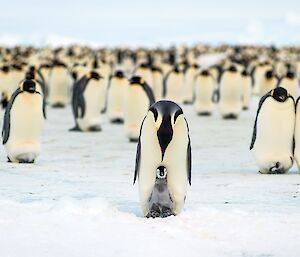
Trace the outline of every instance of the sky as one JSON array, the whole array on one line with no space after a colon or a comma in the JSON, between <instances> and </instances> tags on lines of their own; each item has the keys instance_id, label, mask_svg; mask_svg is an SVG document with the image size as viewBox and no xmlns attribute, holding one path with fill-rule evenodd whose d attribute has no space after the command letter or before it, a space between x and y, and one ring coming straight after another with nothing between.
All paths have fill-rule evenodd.
<instances>
[{"instance_id":1,"label":"sky","mask_svg":"<svg viewBox=\"0 0 300 257\"><path fill-rule=\"evenodd\" d=\"M63 45L71 43L83 43L95 46L136 46L140 45L151 46L177 44L193 44L199 42L214 44L227 43L235 44L244 43L285 45L300 44L300 0L259 0L243 1L229 0L225 1L209 0L171 0L161 0L143 1L131 0L123 1L109 0L105 1L99 0L64 0L30 0L24 1L18 0L0 0L0 44L14 45L19 43L41 45Z\"/></svg>"}]
</instances>

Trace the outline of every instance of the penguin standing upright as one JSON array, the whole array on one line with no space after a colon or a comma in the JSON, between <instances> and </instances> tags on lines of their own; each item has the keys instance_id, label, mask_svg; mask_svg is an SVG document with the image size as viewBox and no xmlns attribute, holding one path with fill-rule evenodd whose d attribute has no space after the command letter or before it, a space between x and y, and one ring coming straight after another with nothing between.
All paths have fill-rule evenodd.
<instances>
[{"instance_id":1,"label":"penguin standing upright","mask_svg":"<svg viewBox=\"0 0 300 257\"><path fill-rule=\"evenodd\" d=\"M99 73L92 71L89 74L85 75L80 79L75 82L73 89L72 101L72 105L73 113L75 121L75 127L70 130L73 131L101 131L101 109L102 105L101 101L102 91L104 86L102 78Z\"/></svg>"},{"instance_id":2,"label":"penguin standing upright","mask_svg":"<svg viewBox=\"0 0 300 257\"><path fill-rule=\"evenodd\" d=\"M245 68L241 73L240 77L240 81L242 88L243 92L242 97L243 98L242 102L242 106L243 110L248 110L250 106L252 93L252 79L250 75Z\"/></svg>"},{"instance_id":3,"label":"penguin standing upright","mask_svg":"<svg viewBox=\"0 0 300 257\"><path fill-rule=\"evenodd\" d=\"M267 70L264 75L260 82L260 95L261 97L268 93L268 92L272 90L276 87L277 87L278 81L278 79L273 69L269 69L271 70Z\"/></svg>"},{"instance_id":4,"label":"penguin standing upright","mask_svg":"<svg viewBox=\"0 0 300 257\"><path fill-rule=\"evenodd\" d=\"M279 82L279 86L283 87L284 88L288 91L288 93L292 95L294 99L297 99L299 96L299 82L297 77L296 77L294 72L290 71L288 71L285 76L281 78Z\"/></svg>"},{"instance_id":5,"label":"penguin standing upright","mask_svg":"<svg viewBox=\"0 0 300 257\"><path fill-rule=\"evenodd\" d=\"M260 170L260 173L271 174L278 174L287 172L292 167L293 163L294 138L295 116L295 105L293 97L287 92L287 90L281 87L277 87L264 96L260 101L255 121L253 132L252 140L250 148L253 152L256 162Z\"/></svg>"},{"instance_id":6,"label":"penguin standing upright","mask_svg":"<svg viewBox=\"0 0 300 257\"><path fill-rule=\"evenodd\" d=\"M219 107L222 117L226 119L234 119L238 118L242 108L242 103L243 89L240 83L240 75L237 69L233 64L228 69L224 71L221 77L220 84L220 96Z\"/></svg>"},{"instance_id":7,"label":"penguin standing upright","mask_svg":"<svg viewBox=\"0 0 300 257\"><path fill-rule=\"evenodd\" d=\"M193 102L194 96L194 92L195 80L196 76L199 71L199 66L196 64L194 64L189 66L185 73L184 80L185 87L184 90L184 103L187 104L192 104Z\"/></svg>"},{"instance_id":8,"label":"penguin standing upright","mask_svg":"<svg viewBox=\"0 0 300 257\"><path fill-rule=\"evenodd\" d=\"M9 102L5 112L2 133L3 141L7 154L8 160L12 162L29 163L33 163L38 155L40 154L41 145L40 140L44 121L43 104L43 98L41 94L36 91L36 83L32 80L25 80L20 88L17 89L13 94Z\"/></svg>"},{"instance_id":9,"label":"penguin standing upright","mask_svg":"<svg viewBox=\"0 0 300 257\"><path fill-rule=\"evenodd\" d=\"M196 76L195 82L195 86L194 93L195 91L194 108L198 115L211 115L212 112L214 108L213 95L214 97L215 87L215 82L214 78L211 73L207 70L202 70L201 73Z\"/></svg>"},{"instance_id":10,"label":"penguin standing upright","mask_svg":"<svg viewBox=\"0 0 300 257\"><path fill-rule=\"evenodd\" d=\"M138 177L140 199L144 216L149 217L165 217L171 215L176 215L180 213L184 205L188 183L191 184L191 148L188 125L182 110L176 103L169 101L159 101L151 106L142 124L137 149L135 170L134 183Z\"/></svg>"},{"instance_id":11,"label":"penguin standing upright","mask_svg":"<svg viewBox=\"0 0 300 257\"><path fill-rule=\"evenodd\" d=\"M70 91L72 80L70 75L68 69L67 65L60 61L56 60L53 61L51 74L49 80L49 92L48 96L47 101L52 107L59 108L65 107L69 102L70 100Z\"/></svg>"},{"instance_id":12,"label":"penguin standing upright","mask_svg":"<svg viewBox=\"0 0 300 257\"><path fill-rule=\"evenodd\" d=\"M164 80L164 95L165 99L173 101L179 104L183 104L184 84L184 75L182 71L180 70L178 66L175 66L166 76Z\"/></svg>"},{"instance_id":13,"label":"penguin standing upright","mask_svg":"<svg viewBox=\"0 0 300 257\"><path fill-rule=\"evenodd\" d=\"M153 86L153 92L156 100L161 100L163 96L163 73L162 69L156 66L152 66L152 70Z\"/></svg>"},{"instance_id":14,"label":"penguin standing upright","mask_svg":"<svg viewBox=\"0 0 300 257\"><path fill-rule=\"evenodd\" d=\"M142 78L138 76L134 76L129 80L129 85L125 94L125 131L127 136L131 142L137 142L139 135L140 127L145 116L149 108L155 101L155 99L152 90Z\"/></svg>"},{"instance_id":15,"label":"penguin standing upright","mask_svg":"<svg viewBox=\"0 0 300 257\"><path fill-rule=\"evenodd\" d=\"M119 70L117 70L111 78L109 84L107 100L107 112L110 122L115 123L123 123L124 121L124 107L125 93L128 85L128 81L123 71Z\"/></svg>"}]
</instances>

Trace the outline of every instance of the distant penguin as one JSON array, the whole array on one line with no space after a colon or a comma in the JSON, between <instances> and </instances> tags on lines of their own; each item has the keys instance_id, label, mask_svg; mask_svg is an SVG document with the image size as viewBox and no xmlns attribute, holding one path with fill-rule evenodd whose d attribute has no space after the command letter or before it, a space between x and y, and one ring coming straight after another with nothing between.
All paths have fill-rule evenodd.
<instances>
[{"instance_id":1,"label":"distant penguin","mask_svg":"<svg viewBox=\"0 0 300 257\"><path fill-rule=\"evenodd\" d=\"M290 95L292 95L294 99L297 99L299 96L299 82L297 77L296 77L294 72L290 71L288 71L285 76L281 78L279 82L279 86L280 86L286 89Z\"/></svg>"},{"instance_id":2,"label":"distant penguin","mask_svg":"<svg viewBox=\"0 0 300 257\"><path fill-rule=\"evenodd\" d=\"M48 96L47 101L52 107L59 108L65 107L70 101L71 87L72 80L70 75L68 69L67 65L60 61L56 60L55 60L52 65L52 69L51 74L49 80L49 92Z\"/></svg>"},{"instance_id":3,"label":"distant penguin","mask_svg":"<svg viewBox=\"0 0 300 257\"><path fill-rule=\"evenodd\" d=\"M260 173L271 174L278 174L285 173L293 166L293 159L295 116L295 105L293 97L282 87L278 87L271 91L262 98L261 98L257 112L253 132L252 140L250 148L253 152L256 162L259 168Z\"/></svg>"},{"instance_id":4,"label":"distant penguin","mask_svg":"<svg viewBox=\"0 0 300 257\"><path fill-rule=\"evenodd\" d=\"M41 147L40 139L44 122L43 105L43 98L41 94L36 91L36 83L32 80L25 80L20 88L15 91L12 96L5 111L2 134L3 140L3 144L5 147L7 154L8 160L12 162L29 163L33 163L40 153Z\"/></svg>"},{"instance_id":5,"label":"distant penguin","mask_svg":"<svg viewBox=\"0 0 300 257\"><path fill-rule=\"evenodd\" d=\"M108 117L111 123L123 123L124 121L124 109L125 93L128 85L128 81L123 71L119 70L117 70L111 78L109 84L107 99L107 111Z\"/></svg>"},{"instance_id":6,"label":"distant penguin","mask_svg":"<svg viewBox=\"0 0 300 257\"><path fill-rule=\"evenodd\" d=\"M85 75L80 79L75 82L73 89L72 101L72 105L73 113L75 121L75 127L70 131L101 131L101 100L102 87L104 87L102 78L98 72L92 71L89 74Z\"/></svg>"},{"instance_id":7,"label":"distant penguin","mask_svg":"<svg viewBox=\"0 0 300 257\"><path fill-rule=\"evenodd\" d=\"M228 69L224 71L221 77L220 84L220 96L219 107L221 115L225 119L237 119L242 109L242 105L243 89L240 82L240 75L237 69L233 64Z\"/></svg>"},{"instance_id":8,"label":"distant penguin","mask_svg":"<svg viewBox=\"0 0 300 257\"><path fill-rule=\"evenodd\" d=\"M194 93L195 79L199 71L199 65L195 64L191 65L187 68L187 69L184 76L184 85L185 83L184 90L184 103L187 104L192 104L194 99Z\"/></svg>"},{"instance_id":9,"label":"distant penguin","mask_svg":"<svg viewBox=\"0 0 300 257\"><path fill-rule=\"evenodd\" d=\"M149 85L153 91L154 88L153 81L151 66L151 65L147 63L142 63L142 64L138 66L134 72L135 77L136 76L139 76L144 79L148 86Z\"/></svg>"},{"instance_id":10,"label":"distant penguin","mask_svg":"<svg viewBox=\"0 0 300 257\"><path fill-rule=\"evenodd\" d=\"M153 92L156 100L161 100L163 96L163 72L161 68L154 66L152 68L153 87Z\"/></svg>"},{"instance_id":11,"label":"distant penguin","mask_svg":"<svg viewBox=\"0 0 300 257\"><path fill-rule=\"evenodd\" d=\"M214 107L213 96L214 96L215 88L215 80L208 70L202 70L201 73L196 76L194 89L195 95L194 104L194 108L196 111L198 115L211 115L213 111Z\"/></svg>"},{"instance_id":12,"label":"distant penguin","mask_svg":"<svg viewBox=\"0 0 300 257\"><path fill-rule=\"evenodd\" d=\"M259 95L261 91L261 82L264 76L266 71L272 69L273 67L267 62L261 62L255 66L254 67L253 72L252 70L252 75L254 79L254 83L253 92L255 95Z\"/></svg>"},{"instance_id":13,"label":"distant penguin","mask_svg":"<svg viewBox=\"0 0 300 257\"><path fill-rule=\"evenodd\" d=\"M277 87L278 81L278 79L273 69L269 69L271 70L267 70L264 75L261 79L260 86L260 95L261 97L268 93L270 91Z\"/></svg>"},{"instance_id":14,"label":"distant penguin","mask_svg":"<svg viewBox=\"0 0 300 257\"><path fill-rule=\"evenodd\" d=\"M169 101L159 101L151 106L142 124L137 149L134 183L138 178L140 199L144 216L149 217L166 217L172 215L176 215L180 213L184 205L188 183L191 184L191 146L188 125L182 110L176 103Z\"/></svg>"},{"instance_id":15,"label":"distant penguin","mask_svg":"<svg viewBox=\"0 0 300 257\"><path fill-rule=\"evenodd\" d=\"M164 97L165 99L173 101L179 104L182 104L184 99L184 73L180 70L178 66L176 66L165 76L164 83Z\"/></svg>"},{"instance_id":16,"label":"distant penguin","mask_svg":"<svg viewBox=\"0 0 300 257\"><path fill-rule=\"evenodd\" d=\"M155 99L152 90L142 78L138 76L134 76L129 80L129 85L125 94L125 131L127 136L131 142L137 142L139 135L140 127L145 116L149 108L155 101Z\"/></svg>"},{"instance_id":17,"label":"distant penguin","mask_svg":"<svg viewBox=\"0 0 300 257\"><path fill-rule=\"evenodd\" d=\"M10 67L7 65L3 65L0 70L0 81L1 81L0 85L1 103L3 108L7 108L6 107L11 96L11 87L13 82L12 77L10 71Z\"/></svg>"},{"instance_id":18,"label":"distant penguin","mask_svg":"<svg viewBox=\"0 0 300 257\"><path fill-rule=\"evenodd\" d=\"M240 81L242 88L243 92L242 97L243 98L242 102L242 106L243 110L248 110L250 106L252 93L252 79L250 75L245 68L241 73L240 77Z\"/></svg>"}]
</instances>

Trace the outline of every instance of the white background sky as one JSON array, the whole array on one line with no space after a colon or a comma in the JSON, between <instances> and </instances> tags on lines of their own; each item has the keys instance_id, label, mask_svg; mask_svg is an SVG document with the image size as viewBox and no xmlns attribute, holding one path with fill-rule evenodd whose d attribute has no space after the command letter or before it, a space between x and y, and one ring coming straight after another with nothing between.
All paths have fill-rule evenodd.
<instances>
[{"instance_id":1,"label":"white background sky","mask_svg":"<svg viewBox=\"0 0 300 257\"><path fill-rule=\"evenodd\" d=\"M101 45L155 45L160 44L206 42L215 44L224 42L231 43L261 43L282 45L300 43L300 0L259 0L243 1L229 0L225 1L209 0L184 0L180 1L174 0L164 0L140 1L136 0L122 1L110 0L104 1L88 0L74 1L66 0L29 0L25 1L19 0L0 0L0 43L12 44L17 43L32 43L37 44L78 41L83 42L90 42Z\"/></svg>"}]
</instances>

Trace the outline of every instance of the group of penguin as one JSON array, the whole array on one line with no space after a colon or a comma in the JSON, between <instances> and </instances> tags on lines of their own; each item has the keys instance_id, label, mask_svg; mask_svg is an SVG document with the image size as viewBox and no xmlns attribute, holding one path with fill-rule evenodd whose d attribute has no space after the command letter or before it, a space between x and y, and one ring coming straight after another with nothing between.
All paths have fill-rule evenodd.
<instances>
[{"instance_id":1,"label":"group of penguin","mask_svg":"<svg viewBox=\"0 0 300 257\"><path fill-rule=\"evenodd\" d=\"M297 62L300 55L299 49L287 49L219 46L215 48L203 45L197 45L190 48L181 46L164 49L93 49L86 47L75 46L54 49L48 48L37 49L29 47L0 48L0 84L1 102L5 111L2 132L3 142L9 162L33 163L40 153L41 147L40 139L46 114L46 107L61 108L71 104L75 125L69 131L101 131L101 117L105 112L111 123L124 125L126 135L130 142L137 142L137 148L134 181L138 180L140 198L143 212L146 217L165 217L179 214L185 202L187 187L191 182L191 146L188 124L181 107L182 104L192 104L198 115L211 115L217 102L221 114L224 119L237 119L242 111L249 109L252 95L262 95L255 123L251 148L254 152L261 173L283 173L291 167L294 156L298 161L297 149L297 137L294 138L295 111L294 98L299 97L298 72L299 66ZM200 66L199 59L204 54L225 53L225 57L212 66ZM296 150L294 155L295 141Z\"/></svg>"}]
</instances>

